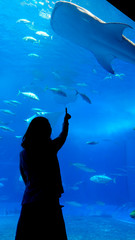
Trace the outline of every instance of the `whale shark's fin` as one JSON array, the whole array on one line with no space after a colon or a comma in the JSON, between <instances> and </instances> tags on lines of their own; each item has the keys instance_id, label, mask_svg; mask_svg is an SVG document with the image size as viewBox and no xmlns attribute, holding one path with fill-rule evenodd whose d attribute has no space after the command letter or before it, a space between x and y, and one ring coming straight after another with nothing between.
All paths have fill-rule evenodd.
<instances>
[{"instance_id":1,"label":"whale shark's fin","mask_svg":"<svg viewBox=\"0 0 135 240\"><path fill-rule=\"evenodd\" d=\"M112 60L115 58L115 57L109 54L105 55L100 53L100 54L99 56L96 52L96 54L94 54L97 60L101 66L109 72L113 74L114 74L114 71L111 65Z\"/></svg>"},{"instance_id":2,"label":"whale shark's fin","mask_svg":"<svg viewBox=\"0 0 135 240\"><path fill-rule=\"evenodd\" d=\"M123 37L122 36L124 29L130 27L128 28L132 28L132 27L126 24L120 23L104 23L104 27L108 33L108 34L113 35L114 38L114 35L116 39L120 41L122 41ZM113 74L114 74L114 71L111 65L112 60L116 57L110 54L106 54L104 53L99 52L101 53L94 53L95 56L100 65L109 72Z\"/></svg>"},{"instance_id":3,"label":"whale shark's fin","mask_svg":"<svg viewBox=\"0 0 135 240\"><path fill-rule=\"evenodd\" d=\"M104 23L104 28L107 29L108 29L108 35L109 33L109 32L115 36L115 38L120 39L118 40L122 40L122 36L123 32L125 29L126 28L132 28L130 25L122 23Z\"/></svg>"},{"instance_id":4,"label":"whale shark's fin","mask_svg":"<svg viewBox=\"0 0 135 240\"><path fill-rule=\"evenodd\" d=\"M109 35L109 33L113 35L114 38L114 35L116 39L120 41L122 41L123 37L122 36L124 29L130 27L128 28L132 28L132 27L126 24L120 23L104 23L104 27L108 33ZM101 53L96 53L96 54L94 53L95 56L100 65L109 72L113 74L114 74L114 71L111 65L112 60L116 57L110 54L107 54L103 53L99 52ZM107 30L108 28L108 32Z\"/></svg>"}]
</instances>

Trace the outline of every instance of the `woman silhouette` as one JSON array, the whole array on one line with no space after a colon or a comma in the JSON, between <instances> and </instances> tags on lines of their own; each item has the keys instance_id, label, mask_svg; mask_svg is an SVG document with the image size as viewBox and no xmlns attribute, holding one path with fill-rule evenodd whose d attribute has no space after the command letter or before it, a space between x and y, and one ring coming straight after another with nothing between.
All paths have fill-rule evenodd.
<instances>
[{"instance_id":1,"label":"woman silhouette","mask_svg":"<svg viewBox=\"0 0 135 240\"><path fill-rule=\"evenodd\" d=\"M68 121L71 117L67 112L67 107L64 120L63 127L61 134L53 140L51 138L51 134L52 130L49 122L46 118L42 117L37 117L32 120L23 138L22 143L23 150L20 154L20 170L23 180L25 184L25 190L22 201L22 207L17 227L15 240L43 240L45 239L52 240L56 239L61 240L67 240L67 238L64 221L60 204L59 203L59 199L64 191L63 189L59 165L57 155L57 153L64 143L67 137L68 133Z\"/></svg>"}]
</instances>

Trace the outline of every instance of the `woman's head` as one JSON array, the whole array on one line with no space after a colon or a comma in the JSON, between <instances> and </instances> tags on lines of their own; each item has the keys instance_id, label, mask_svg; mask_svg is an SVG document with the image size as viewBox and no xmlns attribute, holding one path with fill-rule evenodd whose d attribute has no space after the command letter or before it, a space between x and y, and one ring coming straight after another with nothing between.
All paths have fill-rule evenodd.
<instances>
[{"instance_id":1,"label":"woman's head","mask_svg":"<svg viewBox=\"0 0 135 240\"><path fill-rule=\"evenodd\" d=\"M24 136L21 144L23 148L28 148L30 146L37 146L42 145L42 143L49 140L51 135L52 129L50 124L47 118L41 117L37 117L33 119L29 125L27 130Z\"/></svg>"}]
</instances>

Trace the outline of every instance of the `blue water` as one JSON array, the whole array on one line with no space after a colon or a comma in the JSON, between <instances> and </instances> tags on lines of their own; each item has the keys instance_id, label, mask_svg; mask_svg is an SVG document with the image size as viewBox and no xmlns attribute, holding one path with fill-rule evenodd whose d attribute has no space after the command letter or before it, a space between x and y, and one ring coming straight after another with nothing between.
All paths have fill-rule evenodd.
<instances>
[{"instance_id":1,"label":"blue water","mask_svg":"<svg viewBox=\"0 0 135 240\"><path fill-rule=\"evenodd\" d=\"M19 156L21 139L29 124L25 120L33 116L36 113L31 108L40 108L44 111L49 112L48 116L53 128L52 139L60 133L62 126L65 108L66 106L72 117L70 121L69 134L65 144L59 153L59 160L65 193L61 200L65 207L64 212L65 216L71 216L79 222L80 216L85 216L85 221L91 216L96 216L105 217L110 216L114 219L135 223L128 215L135 207L135 146L135 133L134 129L135 125L135 84L134 77L135 65L115 59L112 64L116 74L112 75L101 67L92 53L78 46L71 43L54 33L50 25L50 17L55 1L18 0L6 1L0 1L0 96L0 126L7 126L11 131L4 131L0 127L0 214L5 215L18 214L20 209L20 204L24 189L24 185L20 177L19 168ZM135 43L135 23L104 0L87 1L75 0L74 3L78 4L92 12L96 16L107 22L122 22L130 25L134 29L126 29L123 34ZM101 174L109 177L113 180L105 184L101 184L90 181L90 177ZM33 92L39 97L39 101L34 100L19 94L19 91L26 92ZM67 94L66 98L56 94L49 89L51 88L59 88ZM69 228L68 232L70 236L74 232L71 239L83 239L83 236L79 238L75 230ZM76 90L90 98L92 104L87 103L79 94L76 94ZM23 38L29 36L36 38L37 42L25 41ZM41 31L45 32L50 36L45 38L37 34L36 31ZM4 101L16 100L20 103L10 104ZM4 109L12 111L14 115L3 112ZM25 23L19 19L28 19L30 23ZM84 223L85 235L85 240L87 230L86 225ZM86 169L83 169L79 164L85 165ZM88 145L88 141L97 143ZM89 169L94 169L96 172L90 172ZM128 239L134 239L131 234ZM112 240L114 232L111 232Z\"/></svg>"}]
</instances>

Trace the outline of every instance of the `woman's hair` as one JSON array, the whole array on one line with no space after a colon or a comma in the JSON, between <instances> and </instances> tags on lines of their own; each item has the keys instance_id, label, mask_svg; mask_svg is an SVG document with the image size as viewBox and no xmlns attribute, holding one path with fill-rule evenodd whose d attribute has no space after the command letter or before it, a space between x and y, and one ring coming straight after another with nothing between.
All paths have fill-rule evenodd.
<instances>
[{"instance_id":1,"label":"woman's hair","mask_svg":"<svg viewBox=\"0 0 135 240\"><path fill-rule=\"evenodd\" d=\"M43 117L37 117L33 119L29 125L25 134L23 137L21 146L26 149L29 148L33 147L37 147L43 144L41 143L43 142L47 142L50 138L52 130L51 126L47 118Z\"/></svg>"}]
</instances>

